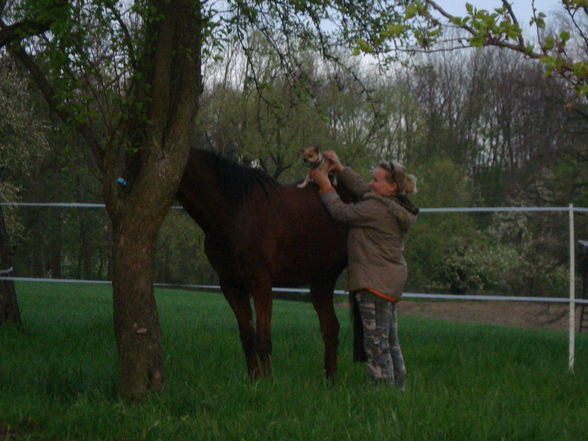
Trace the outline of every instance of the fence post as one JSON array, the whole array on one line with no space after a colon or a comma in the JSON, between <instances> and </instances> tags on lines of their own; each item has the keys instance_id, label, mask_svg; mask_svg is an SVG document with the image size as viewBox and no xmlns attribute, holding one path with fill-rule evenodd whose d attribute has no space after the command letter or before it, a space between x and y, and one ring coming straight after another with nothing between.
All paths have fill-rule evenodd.
<instances>
[{"instance_id":1,"label":"fence post","mask_svg":"<svg viewBox=\"0 0 588 441\"><path fill-rule=\"evenodd\" d=\"M574 211L573 204L569 204L569 248L570 256L569 263L570 267L569 294L569 346L568 369L572 372L574 371L575 349L575 271L575 255L574 222Z\"/></svg>"}]
</instances>

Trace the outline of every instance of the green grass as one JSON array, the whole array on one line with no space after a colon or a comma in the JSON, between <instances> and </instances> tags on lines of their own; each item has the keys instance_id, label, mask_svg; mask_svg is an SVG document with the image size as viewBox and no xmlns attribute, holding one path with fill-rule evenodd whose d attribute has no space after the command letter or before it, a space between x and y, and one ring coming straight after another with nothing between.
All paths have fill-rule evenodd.
<instances>
[{"instance_id":1,"label":"green grass","mask_svg":"<svg viewBox=\"0 0 588 441\"><path fill-rule=\"evenodd\" d=\"M26 334L9 328L0 329L0 426L16 434L11 440L248 440L410 440L487 441L502 440L548 441L588 439L588 340L585 335L577 335L576 374L567 373L567 334L560 332L467 324L400 316L400 335L409 372L406 394L389 388L370 386L363 365L351 362L351 338L347 310L338 310L342 326L337 386L328 388L322 380L322 346L316 316L310 304L284 301L274 302L273 337L273 378L253 383L248 380L235 322L227 303L219 294L161 290L157 294L164 339L167 389L144 403L132 405L119 401L116 395L116 357L109 286L20 283L17 288Z\"/></svg>"}]
</instances>

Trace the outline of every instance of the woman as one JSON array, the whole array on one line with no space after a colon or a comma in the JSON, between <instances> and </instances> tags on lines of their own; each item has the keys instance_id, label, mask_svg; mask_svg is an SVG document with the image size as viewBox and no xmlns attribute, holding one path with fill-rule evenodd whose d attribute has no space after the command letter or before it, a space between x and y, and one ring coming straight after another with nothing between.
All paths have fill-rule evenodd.
<instances>
[{"instance_id":1,"label":"woman","mask_svg":"<svg viewBox=\"0 0 588 441\"><path fill-rule=\"evenodd\" d=\"M373 172L371 181L367 184L351 169L342 165L334 151L328 151L323 154L333 163L332 167L341 183L347 187L359 200L354 204L345 204L334 190L326 174L315 169L309 172L320 188L320 197L333 218L350 226L348 241L348 258L349 290L357 299L364 333L364 344L367 357L367 368L369 376L375 383L397 384L404 391L406 371L398 337L395 304L400 298L407 276L407 266L403 255L405 235L416 218L418 210L405 195L416 191L416 178L406 173L405 168L395 162L382 162Z\"/></svg>"}]
</instances>

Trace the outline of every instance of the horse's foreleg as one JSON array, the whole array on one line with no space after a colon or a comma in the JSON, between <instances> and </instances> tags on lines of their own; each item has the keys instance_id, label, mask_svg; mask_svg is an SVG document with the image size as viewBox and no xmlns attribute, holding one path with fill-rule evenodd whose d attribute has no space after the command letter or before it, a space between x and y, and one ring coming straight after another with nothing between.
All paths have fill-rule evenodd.
<instances>
[{"instance_id":1,"label":"horse's foreleg","mask_svg":"<svg viewBox=\"0 0 588 441\"><path fill-rule=\"evenodd\" d=\"M339 323L334 309L333 298L333 292L335 280L311 285L311 297L313 305L318 315L320 324L321 331L325 347L324 357L325 375L328 382L332 383L337 370L337 353L338 343Z\"/></svg>"},{"instance_id":2,"label":"horse's foreleg","mask_svg":"<svg viewBox=\"0 0 588 441\"><path fill-rule=\"evenodd\" d=\"M249 375L254 379L260 378L261 370L259 360L256 349L256 341L255 330L252 323L252 312L248 294L245 288L240 288L225 282L221 280L220 284L224 295L231 307L237 320L242 347L244 351Z\"/></svg>"},{"instance_id":3,"label":"horse's foreleg","mask_svg":"<svg viewBox=\"0 0 588 441\"><path fill-rule=\"evenodd\" d=\"M267 376L271 376L271 356L272 352L271 329L272 305L272 297L271 282L262 282L264 283L257 282L252 290L256 315L256 348L257 354L261 363L262 375Z\"/></svg>"}]
</instances>

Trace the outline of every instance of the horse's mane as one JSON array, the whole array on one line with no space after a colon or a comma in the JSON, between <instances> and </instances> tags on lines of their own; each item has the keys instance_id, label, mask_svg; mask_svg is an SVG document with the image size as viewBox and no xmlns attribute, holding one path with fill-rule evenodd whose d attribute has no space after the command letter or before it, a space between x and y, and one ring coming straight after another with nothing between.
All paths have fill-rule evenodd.
<instances>
[{"instance_id":1,"label":"horse's mane","mask_svg":"<svg viewBox=\"0 0 588 441\"><path fill-rule=\"evenodd\" d=\"M216 173L221 190L228 202L235 207L239 207L244 196L257 187L261 188L267 195L270 189L279 186L278 182L261 169L246 167L234 161L222 156L220 153L209 151L202 151L205 155L205 159L212 166Z\"/></svg>"}]
</instances>

